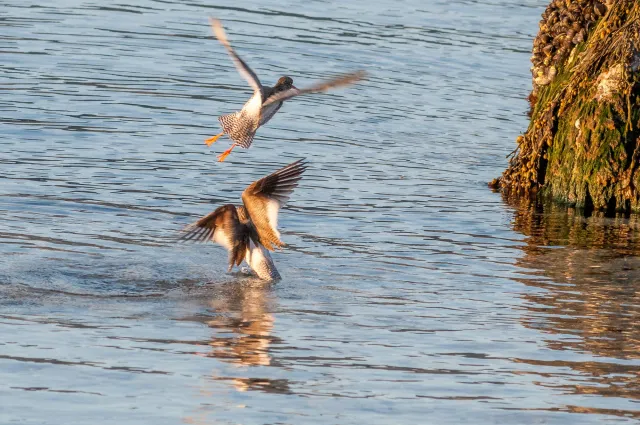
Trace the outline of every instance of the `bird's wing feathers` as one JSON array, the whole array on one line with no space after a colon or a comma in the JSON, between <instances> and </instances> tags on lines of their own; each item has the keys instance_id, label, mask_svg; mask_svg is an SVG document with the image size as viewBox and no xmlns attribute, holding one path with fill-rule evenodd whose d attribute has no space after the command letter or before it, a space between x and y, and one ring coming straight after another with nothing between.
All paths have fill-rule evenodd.
<instances>
[{"instance_id":1,"label":"bird's wing feathers","mask_svg":"<svg viewBox=\"0 0 640 425\"><path fill-rule=\"evenodd\" d=\"M349 85L359 80L363 79L367 74L363 71L359 71L357 72L343 75L325 82L319 83L303 89L292 88L288 90L271 95L266 99L262 105L263 108L276 102L281 102L296 96L310 93L323 92L333 88Z\"/></svg>"},{"instance_id":2,"label":"bird's wing feathers","mask_svg":"<svg viewBox=\"0 0 640 425\"><path fill-rule=\"evenodd\" d=\"M262 93L262 86L256 74L236 53L230 44L227 38L223 27L221 23L218 19L210 18L210 22L215 36L227 50L233 61L238 71L241 75L255 91Z\"/></svg>"},{"instance_id":3,"label":"bird's wing feathers","mask_svg":"<svg viewBox=\"0 0 640 425\"><path fill-rule=\"evenodd\" d=\"M242 200L256 231L259 242L269 250L285 245L280 239L280 235L277 229L278 210L284 205L297 185L306 167L303 158L280 169L273 173L251 184L242 194Z\"/></svg>"},{"instance_id":4,"label":"bird's wing feathers","mask_svg":"<svg viewBox=\"0 0 640 425\"><path fill-rule=\"evenodd\" d=\"M180 240L184 241L205 242L210 240L219 244L226 248L229 253L229 269L235 264L238 265L241 263L245 253L250 233L248 226L241 223L235 206L229 204L220 207L211 213L203 217L199 220L185 227Z\"/></svg>"},{"instance_id":5,"label":"bird's wing feathers","mask_svg":"<svg viewBox=\"0 0 640 425\"><path fill-rule=\"evenodd\" d=\"M279 103L274 103L270 104L265 107L263 105L260 116L259 126L266 124L275 114L282 106L282 102L277 102Z\"/></svg>"}]
</instances>

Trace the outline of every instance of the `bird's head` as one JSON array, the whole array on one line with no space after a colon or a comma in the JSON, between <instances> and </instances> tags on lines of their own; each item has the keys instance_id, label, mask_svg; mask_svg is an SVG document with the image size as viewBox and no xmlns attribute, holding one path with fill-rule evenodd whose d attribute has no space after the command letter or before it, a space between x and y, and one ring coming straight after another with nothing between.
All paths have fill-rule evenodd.
<instances>
[{"instance_id":1,"label":"bird's head","mask_svg":"<svg viewBox=\"0 0 640 425\"><path fill-rule=\"evenodd\" d=\"M288 90L294 88L295 90L295 86L293 86L293 79L287 76L282 76L277 82L274 88L276 92L280 92Z\"/></svg>"}]
</instances>

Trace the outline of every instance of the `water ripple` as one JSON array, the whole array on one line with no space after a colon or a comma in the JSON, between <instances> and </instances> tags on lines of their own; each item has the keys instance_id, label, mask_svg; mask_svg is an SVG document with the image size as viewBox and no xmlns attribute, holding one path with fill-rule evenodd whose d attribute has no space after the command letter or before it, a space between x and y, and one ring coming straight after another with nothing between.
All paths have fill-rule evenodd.
<instances>
[{"instance_id":1,"label":"water ripple","mask_svg":"<svg viewBox=\"0 0 640 425\"><path fill-rule=\"evenodd\" d=\"M630 422L638 419L639 332L638 217L581 217L570 210L514 203L488 191L485 183L498 175L518 133L525 129L531 42L545 1L496 1L329 3L322 0L213 5L200 1L146 0L133 4L64 0L51 6L29 0L5 2L1 15L0 184L0 389L4 422L85 424L90 417L126 424L168 423L363 423L461 423L473 413L474 423L579 423ZM239 203L242 190L255 179L304 156L311 164L280 219L286 249L273 255L285 280L270 286L240 272L226 275L226 253L212 245L178 245L174 241L180 228L224 203ZM208 28L209 14L223 19L233 44L267 84L289 74L300 86L346 71L367 68L371 78L355 87L292 101L257 136L252 150L235 152L224 164L215 163L215 155L228 146L225 139L207 150L202 141L218 131L217 116L237 109L251 93Z\"/></svg>"}]
</instances>

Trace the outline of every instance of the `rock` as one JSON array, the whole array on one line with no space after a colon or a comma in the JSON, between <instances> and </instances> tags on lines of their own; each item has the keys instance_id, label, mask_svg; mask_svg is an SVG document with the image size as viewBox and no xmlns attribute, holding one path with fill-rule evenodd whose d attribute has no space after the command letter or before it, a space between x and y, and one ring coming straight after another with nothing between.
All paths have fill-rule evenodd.
<instances>
[{"instance_id":1,"label":"rock","mask_svg":"<svg viewBox=\"0 0 640 425\"><path fill-rule=\"evenodd\" d=\"M501 177L491 183L510 196L546 198L580 208L588 207L603 211L640 211L640 2L633 0L613 0L606 3L596 0L582 0L574 1L554 0L546 10L540 25L541 29L534 42L532 61L533 88L529 96L531 122L526 132L517 138L517 147Z\"/></svg>"},{"instance_id":2,"label":"rock","mask_svg":"<svg viewBox=\"0 0 640 425\"><path fill-rule=\"evenodd\" d=\"M598 101L613 102L615 97L619 95L626 86L626 79L624 73L624 64L617 64L608 70L600 74L597 79L597 89L595 97Z\"/></svg>"}]
</instances>

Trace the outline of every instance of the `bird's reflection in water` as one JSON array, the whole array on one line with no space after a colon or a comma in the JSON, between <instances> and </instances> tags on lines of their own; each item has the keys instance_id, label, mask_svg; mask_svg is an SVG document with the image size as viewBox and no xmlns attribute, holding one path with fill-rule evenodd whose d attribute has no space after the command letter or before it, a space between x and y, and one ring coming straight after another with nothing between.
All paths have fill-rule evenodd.
<instances>
[{"instance_id":1,"label":"bird's reflection in water","mask_svg":"<svg viewBox=\"0 0 640 425\"><path fill-rule=\"evenodd\" d=\"M531 270L530 277L519 279L528 286L539 288L524 295L528 312L522 316L524 325L541 331L550 337L544 341L553 350L570 350L591 355L587 361L532 359L515 359L519 362L535 365L541 370L570 368L580 375L580 382L559 387L572 394L589 394L607 397L620 397L632 401L640 400L640 327L640 222L639 216L606 218L600 213L587 218L570 209L556 206L536 206L524 201L509 202L516 210L512 228L526 236L523 255L517 262L518 266ZM638 410L584 408L577 406L567 406L566 410L584 413L598 413L640 417ZM558 388L557 384L540 384Z\"/></svg>"},{"instance_id":2,"label":"bird's reflection in water","mask_svg":"<svg viewBox=\"0 0 640 425\"><path fill-rule=\"evenodd\" d=\"M253 278L222 285L210 299L208 304L213 314L200 319L214 331L208 344L212 349L204 355L238 366L238 368L245 369L244 374L254 374L246 371L246 367L273 366L274 361L270 353L270 346L280 341L272 335L275 320L273 315L274 301L272 290L273 284ZM215 376L214 379L232 382L236 390L241 391L256 390L273 393L289 393L288 381L284 379L274 379L255 377L233 377Z\"/></svg>"}]
</instances>

